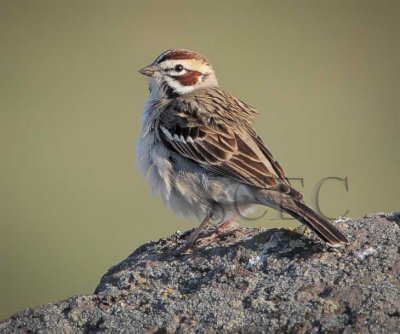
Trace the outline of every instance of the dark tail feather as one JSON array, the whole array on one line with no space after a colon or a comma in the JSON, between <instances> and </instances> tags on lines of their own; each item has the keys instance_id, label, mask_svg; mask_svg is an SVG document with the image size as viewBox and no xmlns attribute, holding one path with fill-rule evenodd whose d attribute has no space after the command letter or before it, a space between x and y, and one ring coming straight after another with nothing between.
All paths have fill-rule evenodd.
<instances>
[{"instance_id":1,"label":"dark tail feather","mask_svg":"<svg viewBox=\"0 0 400 334\"><path fill-rule=\"evenodd\" d=\"M326 219L309 207L303 202L298 200L293 200L294 207L293 205L282 207L282 210L288 213L301 222L307 226L314 232L323 240L333 246L337 246L343 243L348 243L348 241L341 231L334 226Z\"/></svg>"}]
</instances>

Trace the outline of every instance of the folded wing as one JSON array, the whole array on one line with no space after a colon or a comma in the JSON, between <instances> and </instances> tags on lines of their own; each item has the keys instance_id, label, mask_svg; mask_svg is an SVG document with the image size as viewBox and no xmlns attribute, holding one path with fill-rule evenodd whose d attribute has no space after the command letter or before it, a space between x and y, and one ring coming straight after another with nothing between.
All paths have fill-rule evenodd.
<instances>
[{"instance_id":1,"label":"folded wing","mask_svg":"<svg viewBox=\"0 0 400 334\"><path fill-rule=\"evenodd\" d=\"M248 115L247 105L240 103L222 103L223 99L216 100L210 99L204 100L195 95L190 95L174 101L167 105L162 114L158 128L161 139L172 151L196 162L209 171L232 178L243 183L263 188L275 188L279 186L281 192L285 187L291 188L288 180L279 164L265 146L260 138L251 127L250 119L242 116L247 114L240 108L245 108ZM236 122L230 121L236 118Z\"/></svg>"}]
</instances>

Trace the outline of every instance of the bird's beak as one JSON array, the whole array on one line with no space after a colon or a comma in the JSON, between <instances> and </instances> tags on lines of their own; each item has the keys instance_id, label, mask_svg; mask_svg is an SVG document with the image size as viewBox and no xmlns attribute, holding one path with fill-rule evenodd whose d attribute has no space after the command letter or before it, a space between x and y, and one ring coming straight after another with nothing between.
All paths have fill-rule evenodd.
<instances>
[{"instance_id":1,"label":"bird's beak","mask_svg":"<svg viewBox=\"0 0 400 334\"><path fill-rule=\"evenodd\" d=\"M152 77L157 70L157 65L153 64L151 64L139 70L138 72L146 76L151 77Z\"/></svg>"}]
</instances>

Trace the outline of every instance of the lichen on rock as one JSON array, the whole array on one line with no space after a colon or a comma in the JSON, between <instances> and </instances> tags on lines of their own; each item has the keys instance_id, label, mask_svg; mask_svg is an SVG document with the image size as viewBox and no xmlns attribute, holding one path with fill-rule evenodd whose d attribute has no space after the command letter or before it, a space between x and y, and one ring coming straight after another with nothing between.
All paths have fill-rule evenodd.
<instances>
[{"instance_id":1,"label":"lichen on rock","mask_svg":"<svg viewBox=\"0 0 400 334\"><path fill-rule=\"evenodd\" d=\"M210 244L200 246L190 254L177 253L189 232L183 233L178 232L165 239L143 245L126 259L109 270L102 278L93 295L72 297L64 301L25 310L0 323L0 333L138 333L274 333L291 332L300 333L317 332L372 333L383 332L387 333L398 332L400 324L400 213L387 214L379 213L356 219L341 219L333 223L341 228L349 238L350 245L339 248L332 248L320 242L310 233L299 233L300 229L292 231L284 229L240 228L221 235Z\"/></svg>"}]
</instances>

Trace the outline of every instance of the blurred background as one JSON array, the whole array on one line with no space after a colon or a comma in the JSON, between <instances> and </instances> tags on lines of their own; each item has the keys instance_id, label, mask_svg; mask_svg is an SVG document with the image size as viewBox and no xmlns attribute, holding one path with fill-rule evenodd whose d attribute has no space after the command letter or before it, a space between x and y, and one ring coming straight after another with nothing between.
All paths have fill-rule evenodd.
<instances>
[{"instance_id":1,"label":"blurred background","mask_svg":"<svg viewBox=\"0 0 400 334\"><path fill-rule=\"evenodd\" d=\"M91 293L108 268L123 259L143 243L194 227L198 222L178 219L155 198L150 196L146 180L139 175L135 160L135 150L139 129L139 119L148 91L148 80L137 73L138 69L154 60L159 53L169 48L187 48L204 53L215 67L222 87L260 110L255 127L290 176L304 179L304 187L295 182L309 203L314 204L313 194L318 181L327 177L348 178L348 192L342 182L330 180L321 189L319 200L322 212L329 217L337 217L349 210L348 216L357 217L371 212L400 210L399 160L400 54L399 49L400 5L398 1L143 1L41 1L0 0L0 255L0 320L26 307L60 300L74 294ZM246 226L295 226L297 222L279 220L277 214L270 210L262 220L242 222Z\"/></svg>"}]
</instances>

